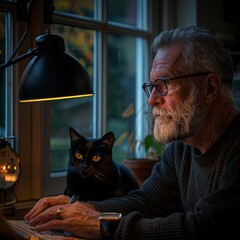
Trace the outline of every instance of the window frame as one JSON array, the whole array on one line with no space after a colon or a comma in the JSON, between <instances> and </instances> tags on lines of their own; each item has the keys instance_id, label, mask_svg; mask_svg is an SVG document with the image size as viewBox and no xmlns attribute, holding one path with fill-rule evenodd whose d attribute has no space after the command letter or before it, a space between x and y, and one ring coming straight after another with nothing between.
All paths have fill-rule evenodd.
<instances>
[{"instance_id":1,"label":"window frame","mask_svg":"<svg viewBox=\"0 0 240 240\"><path fill-rule=\"evenodd\" d=\"M5 86L5 127L4 136L13 136L14 134L13 130L15 129L13 127L14 123L13 119L14 109L14 85L13 72L14 66L9 66L2 72L5 72L5 78L4 76ZM13 7L10 3L10 5L4 3L2 4L1 5L1 12L5 14L5 23L7 26L5 29L5 35L6 45L4 50L2 51L5 51L5 58L2 63L6 62L11 56L11 54L13 50L13 36L14 32L13 27L13 20L15 15L16 15ZM15 149L16 145L15 140L14 139L14 141L10 143L12 144Z\"/></svg>"}]
</instances>

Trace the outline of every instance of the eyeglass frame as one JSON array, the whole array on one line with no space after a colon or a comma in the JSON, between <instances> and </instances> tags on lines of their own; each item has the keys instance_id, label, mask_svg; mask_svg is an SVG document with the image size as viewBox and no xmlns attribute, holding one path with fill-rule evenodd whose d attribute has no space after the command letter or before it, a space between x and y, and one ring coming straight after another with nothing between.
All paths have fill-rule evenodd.
<instances>
[{"instance_id":1,"label":"eyeglass frame","mask_svg":"<svg viewBox=\"0 0 240 240\"><path fill-rule=\"evenodd\" d=\"M151 96L152 92L149 94L147 93L149 93L146 89L150 87L151 86L153 90L154 86L158 94L160 94L162 96L166 96L168 93L168 84L170 83L169 81L178 79L183 78L193 77L196 76L207 75L211 73L212 72L199 72L197 73L196 73L185 75L174 77L160 77L156 79L152 82L145 82L142 86L143 89L148 98ZM160 92L156 86L156 82L159 81L163 81L166 87L166 92L164 94L160 93Z\"/></svg>"}]
</instances>

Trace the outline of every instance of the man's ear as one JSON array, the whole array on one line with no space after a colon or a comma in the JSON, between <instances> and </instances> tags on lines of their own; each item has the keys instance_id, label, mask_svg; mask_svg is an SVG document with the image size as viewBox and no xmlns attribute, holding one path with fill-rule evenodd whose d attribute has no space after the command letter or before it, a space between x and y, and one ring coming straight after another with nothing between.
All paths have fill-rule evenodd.
<instances>
[{"instance_id":1,"label":"man's ear","mask_svg":"<svg viewBox=\"0 0 240 240\"><path fill-rule=\"evenodd\" d=\"M206 103L210 103L212 102L218 97L219 93L220 84L220 80L219 76L213 73L212 73L208 75L206 81L206 85L207 89L206 94Z\"/></svg>"}]
</instances>

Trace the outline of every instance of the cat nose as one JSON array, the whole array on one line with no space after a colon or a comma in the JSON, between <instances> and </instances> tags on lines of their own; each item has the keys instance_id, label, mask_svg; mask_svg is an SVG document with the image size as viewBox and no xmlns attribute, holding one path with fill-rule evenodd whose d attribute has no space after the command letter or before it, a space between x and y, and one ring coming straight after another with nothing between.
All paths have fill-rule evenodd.
<instances>
[{"instance_id":1,"label":"cat nose","mask_svg":"<svg viewBox=\"0 0 240 240\"><path fill-rule=\"evenodd\" d=\"M87 164L84 163L82 164L83 168L87 168Z\"/></svg>"}]
</instances>

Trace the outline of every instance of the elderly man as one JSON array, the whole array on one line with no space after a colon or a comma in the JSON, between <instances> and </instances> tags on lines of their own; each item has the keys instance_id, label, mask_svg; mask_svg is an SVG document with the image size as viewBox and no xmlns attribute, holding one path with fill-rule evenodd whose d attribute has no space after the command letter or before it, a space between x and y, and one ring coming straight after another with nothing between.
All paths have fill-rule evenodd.
<instances>
[{"instance_id":1,"label":"elderly man","mask_svg":"<svg viewBox=\"0 0 240 240\"><path fill-rule=\"evenodd\" d=\"M143 184L140 189L130 192L126 197L109 199L101 202L96 202L68 204L69 199L64 195L40 199L29 213L24 218L39 231L50 229L61 229L85 238L94 239L163 239L203 239L209 237L227 237L231 239L238 233L239 221L236 220L240 213L240 114L234 106L231 93L231 88L233 76L233 66L231 58L222 43L212 33L205 29L192 26L185 28L179 28L160 33L153 42L153 49L155 53L150 76L150 81L144 84L143 88L148 98L148 104L153 107L154 125L154 135L157 141L169 143L160 162L156 164L150 177ZM111 215L103 215L102 212L116 212ZM58 210L58 218L55 216Z\"/></svg>"}]
</instances>

